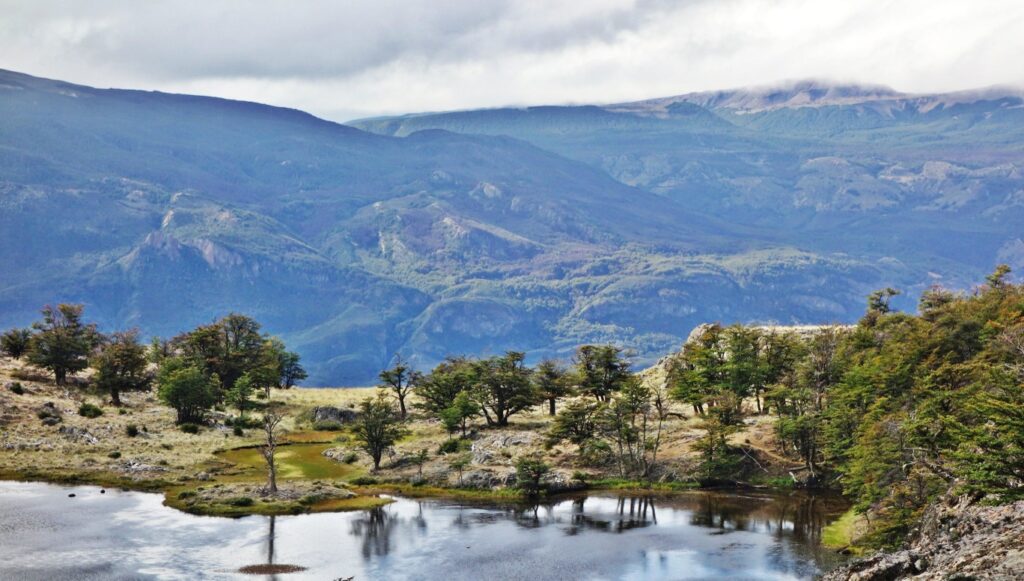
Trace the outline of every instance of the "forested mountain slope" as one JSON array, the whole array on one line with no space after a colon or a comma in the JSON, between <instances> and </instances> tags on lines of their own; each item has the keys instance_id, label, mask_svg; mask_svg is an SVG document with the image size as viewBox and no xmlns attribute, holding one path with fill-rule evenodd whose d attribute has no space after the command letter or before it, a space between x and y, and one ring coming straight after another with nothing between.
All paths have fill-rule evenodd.
<instances>
[{"instance_id":1,"label":"forested mountain slope","mask_svg":"<svg viewBox=\"0 0 1024 581\"><path fill-rule=\"evenodd\" d=\"M733 204L702 202L686 192L701 191L709 201L750 181L742 174L708 172L712 159L737 157L701 141L720 134L750 151L741 163L770 175L776 163L794 159L783 143L767 142L752 129L694 103L672 105L680 115L622 113L605 108L580 108L583 138L569 132L549 142L429 130L402 137L376 135L286 109L219 99L138 91L97 89L0 71L0 328L34 321L41 303L80 301L105 330L137 326L146 334L171 335L234 310L253 315L302 354L311 374L309 384L366 384L399 352L424 367L451 353L489 354L513 348L540 355L566 355L579 342L616 341L636 349L641 364L675 348L695 324L709 320L801 322L848 321L859 315L865 293L884 284L919 290L935 277L955 286L977 270L989 270L997 248L1014 255L1014 241L997 227L1020 214L1013 195L953 233L936 231L930 215L912 220L867 206L838 221L812 205L797 205L809 227L779 228L767 209L790 182L760 177L778 187L760 192ZM551 144L576 140L597 153L609 141L624 152L647 140L637 157L662 148L662 142L630 128L666 123L695 128L667 152L665 170L646 169L630 178L600 152L594 159ZM1018 187L1011 147L1000 169L963 182L968 200L992 198L991 188ZM588 134L592 115L608 121L611 133L595 142ZM676 162L692 154L702 182L688 180ZM801 195L834 198L837 193L810 180ZM622 165L655 168L654 157L622 161ZM889 219L883 233L856 226ZM951 212L968 214L971 200ZM957 252L939 246L956 240Z\"/></svg>"}]
</instances>

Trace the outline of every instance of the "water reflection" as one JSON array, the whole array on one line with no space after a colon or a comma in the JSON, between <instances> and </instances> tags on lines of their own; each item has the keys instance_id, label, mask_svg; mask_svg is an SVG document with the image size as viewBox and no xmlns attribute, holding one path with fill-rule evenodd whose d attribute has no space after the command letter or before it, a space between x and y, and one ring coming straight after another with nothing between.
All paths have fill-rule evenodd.
<instances>
[{"instance_id":1,"label":"water reflection","mask_svg":"<svg viewBox=\"0 0 1024 581\"><path fill-rule=\"evenodd\" d=\"M394 515L384 507L378 507L365 511L365 515L352 521L351 529L352 535L362 538L362 556L367 559L376 556L384 556L389 554L391 549L391 538L392 534L402 519ZM415 526L415 519L410 520Z\"/></svg>"},{"instance_id":2,"label":"water reflection","mask_svg":"<svg viewBox=\"0 0 1024 581\"><path fill-rule=\"evenodd\" d=\"M239 566L256 563L301 565L307 570L280 576L281 581L342 578L447 581L514 578L547 579L683 579L738 578L787 580L811 578L841 559L818 545L822 528L846 508L838 499L801 494L777 495L704 492L678 495L583 495L554 498L538 504L468 504L429 500L396 499L395 503L368 511L235 519L196 517L165 508L159 495L110 491L103 495L87 487L76 487L74 501L68 500L68 490L46 485L0 483L0 568L0 578L63 580L159 578L163 579L234 578ZM61 544L51 542L56 530L61 531Z\"/></svg>"},{"instance_id":3,"label":"water reflection","mask_svg":"<svg viewBox=\"0 0 1024 581\"><path fill-rule=\"evenodd\" d=\"M553 527L571 537L589 531L617 534L659 525L659 510L669 510L674 518L669 527L675 526L681 518L689 525L712 530L709 535L722 535L735 532L764 534L778 540L814 546L820 543L822 529L846 509L842 499L798 493L787 495L768 495L704 492L678 495L570 496L533 504L488 505L484 506L442 505L453 514L450 521L451 529L465 531L508 523L522 529L538 529ZM405 501L416 506L415 513L406 515L390 506L373 509L351 522L351 534L361 539L363 556L367 559L389 555L393 548L392 537L399 531L415 529L425 534L430 519L424 513L429 507L438 508L438 501Z\"/></svg>"}]
</instances>

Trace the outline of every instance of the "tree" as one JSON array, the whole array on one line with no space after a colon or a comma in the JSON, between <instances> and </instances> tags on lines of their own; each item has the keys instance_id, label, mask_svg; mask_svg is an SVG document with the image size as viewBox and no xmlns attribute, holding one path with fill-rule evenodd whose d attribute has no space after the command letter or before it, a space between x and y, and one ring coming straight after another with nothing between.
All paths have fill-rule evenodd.
<instances>
[{"instance_id":1,"label":"tree","mask_svg":"<svg viewBox=\"0 0 1024 581\"><path fill-rule=\"evenodd\" d=\"M406 400L407 396L411 393L417 384L420 378L420 374L412 369L402 359L400 355L396 357L396 359L394 367L381 371L379 375L382 385L377 387L389 390L393 393L399 404L401 418L405 419L407 415Z\"/></svg>"},{"instance_id":2,"label":"tree","mask_svg":"<svg viewBox=\"0 0 1024 581\"><path fill-rule=\"evenodd\" d=\"M630 362L626 359L622 349L611 345L585 345L578 348L575 358L577 381L582 392L593 396L599 401L607 401L612 394L620 389L631 376L630 369Z\"/></svg>"},{"instance_id":3,"label":"tree","mask_svg":"<svg viewBox=\"0 0 1024 581\"><path fill-rule=\"evenodd\" d=\"M177 423L197 423L202 421L206 410L216 403L216 393L219 387L215 379L206 376L201 369L191 365L180 359L172 358L165 361L158 374L158 396L163 403L177 410Z\"/></svg>"},{"instance_id":4,"label":"tree","mask_svg":"<svg viewBox=\"0 0 1024 581\"><path fill-rule=\"evenodd\" d=\"M117 332L110 336L98 351L93 360L93 366L96 370L95 383L97 387L108 392L114 405L121 405L120 393L128 391L139 391L148 389L153 380L153 376L147 369L146 349L138 340L138 330Z\"/></svg>"},{"instance_id":5,"label":"tree","mask_svg":"<svg viewBox=\"0 0 1024 581\"><path fill-rule=\"evenodd\" d=\"M0 335L0 351L13 359L19 359L25 354L28 349L32 333L30 329L23 329L13 328Z\"/></svg>"},{"instance_id":6,"label":"tree","mask_svg":"<svg viewBox=\"0 0 1024 581\"><path fill-rule=\"evenodd\" d=\"M474 362L464 357L449 357L439 364L415 386L415 393L420 400L415 406L437 416L444 410L450 407L459 393L470 389L476 382L478 378L478 370Z\"/></svg>"},{"instance_id":7,"label":"tree","mask_svg":"<svg viewBox=\"0 0 1024 581\"><path fill-rule=\"evenodd\" d=\"M181 354L194 365L204 370L208 376L218 376L224 389L229 391L234 385L235 381L245 373L256 368L267 364L265 340L261 332L259 323L249 317L234 312L211 324L200 326L192 331L176 337L174 342Z\"/></svg>"},{"instance_id":8,"label":"tree","mask_svg":"<svg viewBox=\"0 0 1024 581\"><path fill-rule=\"evenodd\" d=\"M548 433L548 443L553 444L566 440L580 447L595 437L597 427L595 418L599 405L592 402L574 401L564 407L556 416Z\"/></svg>"},{"instance_id":9,"label":"tree","mask_svg":"<svg viewBox=\"0 0 1024 581\"><path fill-rule=\"evenodd\" d=\"M597 416L597 425L601 434L610 441L615 449L620 476L634 474L644 478L648 477L657 460L657 456L660 446L663 423L667 415L667 403L661 392L645 386L639 379L634 376L614 398L599 409Z\"/></svg>"},{"instance_id":10,"label":"tree","mask_svg":"<svg viewBox=\"0 0 1024 581\"><path fill-rule=\"evenodd\" d=\"M531 495L535 495L540 491L542 478L550 471L550 468L539 456L530 455L520 457L516 462L516 485Z\"/></svg>"},{"instance_id":11,"label":"tree","mask_svg":"<svg viewBox=\"0 0 1024 581\"><path fill-rule=\"evenodd\" d=\"M83 305L59 304L56 308L48 305L42 309L43 320L32 325L36 330L29 343L28 362L34 366L50 370L54 375L57 385L65 385L68 373L73 374L88 367L88 355L98 343L101 337L92 324L86 324L82 322Z\"/></svg>"},{"instance_id":12,"label":"tree","mask_svg":"<svg viewBox=\"0 0 1024 581\"><path fill-rule=\"evenodd\" d=\"M245 373L236 381L234 386L225 392L225 401L236 408L239 412L239 417L244 419L246 410L250 408L252 395L254 390L254 383L250 375Z\"/></svg>"},{"instance_id":13,"label":"tree","mask_svg":"<svg viewBox=\"0 0 1024 581\"><path fill-rule=\"evenodd\" d=\"M697 336L685 344L682 353L674 358L670 366L669 380L670 384L670 394L674 399L690 404L698 415L705 415L705 405L712 404L725 388L727 380L726 372L727 354L723 331L721 325L709 325L701 329Z\"/></svg>"},{"instance_id":14,"label":"tree","mask_svg":"<svg viewBox=\"0 0 1024 581\"><path fill-rule=\"evenodd\" d=\"M279 387L283 389L289 389L295 386L297 382L307 379L308 375L304 368L300 363L300 356L298 353L285 350L279 352L279 366L280 374Z\"/></svg>"},{"instance_id":15,"label":"tree","mask_svg":"<svg viewBox=\"0 0 1024 581\"><path fill-rule=\"evenodd\" d=\"M423 473L423 466L429 459L429 451L426 449L420 449L417 453L412 456L412 461L416 464L417 468L417 475L422 479Z\"/></svg>"},{"instance_id":16,"label":"tree","mask_svg":"<svg viewBox=\"0 0 1024 581\"><path fill-rule=\"evenodd\" d=\"M353 434L360 443L363 450L369 454L373 461L375 470L379 469L382 456L389 449L402 437L407 433L400 417L395 411L391 403L384 392L378 392L377 397L370 397L360 402L360 413L354 423Z\"/></svg>"},{"instance_id":17,"label":"tree","mask_svg":"<svg viewBox=\"0 0 1024 581\"><path fill-rule=\"evenodd\" d=\"M451 406L440 413L440 418L450 434L457 430L461 430L461 436L466 438L467 432L467 424L469 419L481 413L480 406L472 399L468 391L462 391L456 397Z\"/></svg>"},{"instance_id":18,"label":"tree","mask_svg":"<svg viewBox=\"0 0 1024 581\"><path fill-rule=\"evenodd\" d=\"M533 374L533 379L540 396L548 401L549 407L549 415L556 416L556 400L571 394L572 389L567 376L566 370L553 360L543 360L538 365Z\"/></svg>"},{"instance_id":19,"label":"tree","mask_svg":"<svg viewBox=\"0 0 1024 581\"><path fill-rule=\"evenodd\" d=\"M477 373L478 381L472 393L488 425L502 427L508 425L509 416L534 407L539 401L539 394L530 379L531 372L524 364L524 353L509 351L503 356L495 357L477 362Z\"/></svg>"},{"instance_id":20,"label":"tree","mask_svg":"<svg viewBox=\"0 0 1024 581\"><path fill-rule=\"evenodd\" d=\"M156 336L151 339L147 354L147 358L150 362L159 366L166 359L174 355L174 348L171 341L166 340Z\"/></svg>"},{"instance_id":21,"label":"tree","mask_svg":"<svg viewBox=\"0 0 1024 581\"><path fill-rule=\"evenodd\" d=\"M282 420L282 416L272 411L268 410L264 415L264 419L263 423L265 435L265 440L259 449L261 454L268 466L268 480L267 491L272 495L276 495L278 491L276 480L277 475L275 458L277 443L276 429Z\"/></svg>"},{"instance_id":22,"label":"tree","mask_svg":"<svg viewBox=\"0 0 1024 581\"><path fill-rule=\"evenodd\" d=\"M466 467L470 465L472 459L470 455L466 453L451 456L448 460L448 467L458 472L458 485L462 487L463 481L463 472Z\"/></svg>"},{"instance_id":23,"label":"tree","mask_svg":"<svg viewBox=\"0 0 1024 581\"><path fill-rule=\"evenodd\" d=\"M867 296L867 316L873 316L884 315L891 312L892 308L889 304L893 298L901 294L899 291L891 287L886 288L875 291Z\"/></svg>"}]
</instances>

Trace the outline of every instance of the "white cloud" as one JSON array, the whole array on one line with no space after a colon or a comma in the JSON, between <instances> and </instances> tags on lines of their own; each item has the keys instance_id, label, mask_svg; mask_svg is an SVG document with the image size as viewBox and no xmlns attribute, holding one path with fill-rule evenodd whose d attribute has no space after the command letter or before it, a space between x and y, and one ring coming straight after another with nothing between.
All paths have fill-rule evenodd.
<instances>
[{"instance_id":1,"label":"white cloud","mask_svg":"<svg viewBox=\"0 0 1024 581\"><path fill-rule=\"evenodd\" d=\"M508 0L244 1L240 0L114 1L0 0L0 67L88 84L202 93L296 107L336 119L373 114L521 104L619 101L809 77L886 84L901 90L922 92L1024 83L1019 57L1024 54L1024 6L1019 0L936 1L708 0L673 2L665 0Z\"/></svg>"}]
</instances>

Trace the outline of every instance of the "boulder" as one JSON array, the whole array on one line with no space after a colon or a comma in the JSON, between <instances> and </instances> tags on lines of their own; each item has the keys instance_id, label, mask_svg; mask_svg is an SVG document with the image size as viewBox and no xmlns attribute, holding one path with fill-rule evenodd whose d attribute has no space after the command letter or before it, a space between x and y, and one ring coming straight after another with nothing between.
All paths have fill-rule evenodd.
<instances>
[{"instance_id":1,"label":"boulder","mask_svg":"<svg viewBox=\"0 0 1024 581\"><path fill-rule=\"evenodd\" d=\"M339 424L345 424L351 422L357 417L357 413L353 410L343 409L331 406L318 406L312 409L312 419L314 423L324 421L336 422Z\"/></svg>"},{"instance_id":2,"label":"boulder","mask_svg":"<svg viewBox=\"0 0 1024 581\"><path fill-rule=\"evenodd\" d=\"M540 436L532 432L509 432L488 434L473 442L471 449L472 455L472 463L477 464L491 464L512 465L514 462L513 458L522 454L540 442Z\"/></svg>"},{"instance_id":3,"label":"boulder","mask_svg":"<svg viewBox=\"0 0 1024 581\"><path fill-rule=\"evenodd\" d=\"M93 445L98 443L99 439L92 434L87 429L71 426L61 426L57 432L69 440Z\"/></svg>"}]
</instances>

